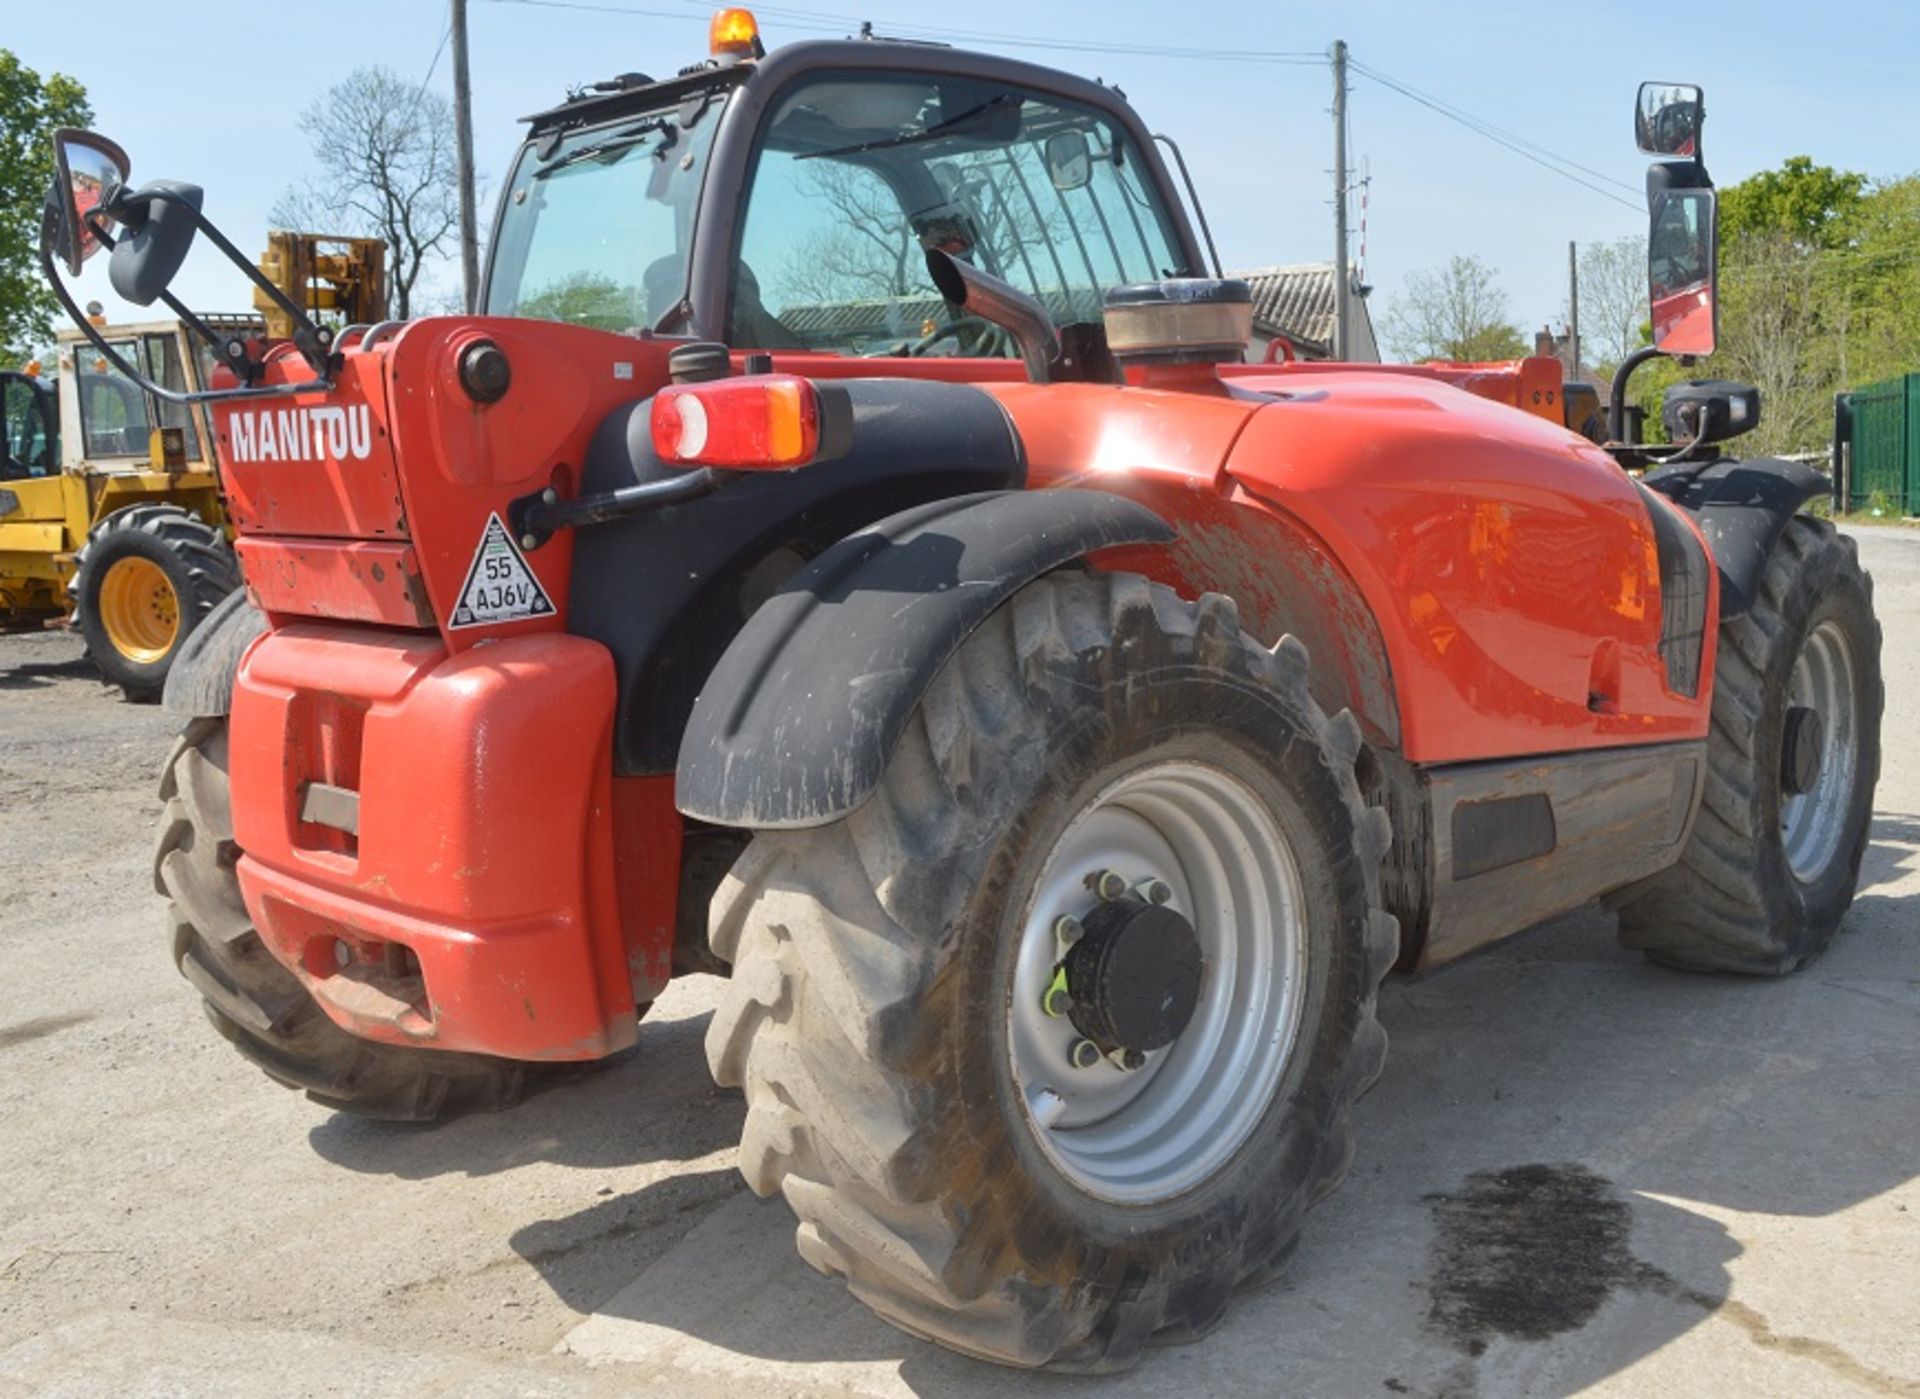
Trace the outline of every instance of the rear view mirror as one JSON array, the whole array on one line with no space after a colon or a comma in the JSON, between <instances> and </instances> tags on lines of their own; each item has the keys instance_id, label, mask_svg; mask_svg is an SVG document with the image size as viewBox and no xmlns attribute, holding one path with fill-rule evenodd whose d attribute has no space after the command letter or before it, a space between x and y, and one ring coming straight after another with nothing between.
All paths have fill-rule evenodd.
<instances>
[{"instance_id":1,"label":"rear view mirror","mask_svg":"<svg viewBox=\"0 0 1920 1399\"><path fill-rule=\"evenodd\" d=\"M1085 132L1077 130L1064 130L1056 133L1047 139L1044 147L1046 164L1051 182L1056 190L1063 192L1083 188L1090 182L1092 174L1092 154Z\"/></svg>"},{"instance_id":2,"label":"rear view mirror","mask_svg":"<svg viewBox=\"0 0 1920 1399\"><path fill-rule=\"evenodd\" d=\"M1690 84L1646 82L1640 85L1635 116L1636 141L1640 150L1648 155L1698 158L1703 109L1701 88Z\"/></svg>"},{"instance_id":3,"label":"rear view mirror","mask_svg":"<svg viewBox=\"0 0 1920 1399\"><path fill-rule=\"evenodd\" d=\"M70 274L78 276L85 261L102 246L87 216L102 205L110 205L115 194L125 183L131 170L127 155L114 142L90 132L62 127L54 133L55 181L50 194L42 241L50 243L49 252L64 262Z\"/></svg>"},{"instance_id":4,"label":"rear view mirror","mask_svg":"<svg viewBox=\"0 0 1920 1399\"><path fill-rule=\"evenodd\" d=\"M1668 355L1697 357L1712 354L1717 339L1716 266L1716 196L1711 189L1664 189L1654 197L1649 238L1649 283L1654 346Z\"/></svg>"}]
</instances>

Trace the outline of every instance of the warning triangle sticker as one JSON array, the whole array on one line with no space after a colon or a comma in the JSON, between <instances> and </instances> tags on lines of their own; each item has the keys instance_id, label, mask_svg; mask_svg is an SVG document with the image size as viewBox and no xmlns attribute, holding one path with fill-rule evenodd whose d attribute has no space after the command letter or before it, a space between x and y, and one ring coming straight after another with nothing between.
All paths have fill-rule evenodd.
<instances>
[{"instance_id":1,"label":"warning triangle sticker","mask_svg":"<svg viewBox=\"0 0 1920 1399\"><path fill-rule=\"evenodd\" d=\"M455 607L450 629L476 627L551 615L556 610L497 513L490 515Z\"/></svg>"}]
</instances>

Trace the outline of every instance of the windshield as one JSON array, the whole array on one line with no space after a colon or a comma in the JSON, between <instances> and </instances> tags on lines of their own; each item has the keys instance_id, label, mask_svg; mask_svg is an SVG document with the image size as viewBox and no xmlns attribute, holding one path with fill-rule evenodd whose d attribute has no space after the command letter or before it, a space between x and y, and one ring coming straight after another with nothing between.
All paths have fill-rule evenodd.
<instances>
[{"instance_id":1,"label":"windshield","mask_svg":"<svg viewBox=\"0 0 1920 1399\"><path fill-rule=\"evenodd\" d=\"M684 294L695 204L722 104L710 102L690 128L671 114L632 117L572 134L544 151L538 141L523 149L507 191L486 299L486 313L554 320L615 331L654 326L675 309Z\"/></svg>"},{"instance_id":2,"label":"windshield","mask_svg":"<svg viewBox=\"0 0 1920 1399\"><path fill-rule=\"evenodd\" d=\"M1189 274L1167 208L1137 146L1111 115L1002 83L968 79L849 73L809 77L778 102L762 131L750 184L732 295L728 341L743 348L826 350L860 354L1011 355L1018 352L1006 334L947 308L925 271L924 250L933 247L964 258L1040 299L1058 324L1099 320L1105 289L1118 283Z\"/></svg>"}]
</instances>

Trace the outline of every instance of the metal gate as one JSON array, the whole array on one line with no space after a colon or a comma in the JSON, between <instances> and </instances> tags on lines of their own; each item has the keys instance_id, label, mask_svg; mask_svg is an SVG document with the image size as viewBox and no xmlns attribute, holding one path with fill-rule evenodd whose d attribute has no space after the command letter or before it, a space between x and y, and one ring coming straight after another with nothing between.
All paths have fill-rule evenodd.
<instances>
[{"instance_id":1,"label":"metal gate","mask_svg":"<svg viewBox=\"0 0 1920 1399\"><path fill-rule=\"evenodd\" d=\"M1920 372L1839 395L1836 417L1836 464L1845 461L1846 503L1850 511L1878 511L1901 515L1920 514Z\"/></svg>"}]
</instances>

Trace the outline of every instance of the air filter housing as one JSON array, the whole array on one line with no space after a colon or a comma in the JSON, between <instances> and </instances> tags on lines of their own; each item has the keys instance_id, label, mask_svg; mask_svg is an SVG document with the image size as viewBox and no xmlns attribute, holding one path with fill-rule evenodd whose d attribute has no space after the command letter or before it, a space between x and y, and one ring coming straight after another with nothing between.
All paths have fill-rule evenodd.
<instances>
[{"instance_id":1,"label":"air filter housing","mask_svg":"<svg viewBox=\"0 0 1920 1399\"><path fill-rule=\"evenodd\" d=\"M1104 322L1109 349L1122 365L1199 364L1241 361L1251 336L1252 296L1248 282L1236 279L1181 278L1116 286L1105 293Z\"/></svg>"}]
</instances>

